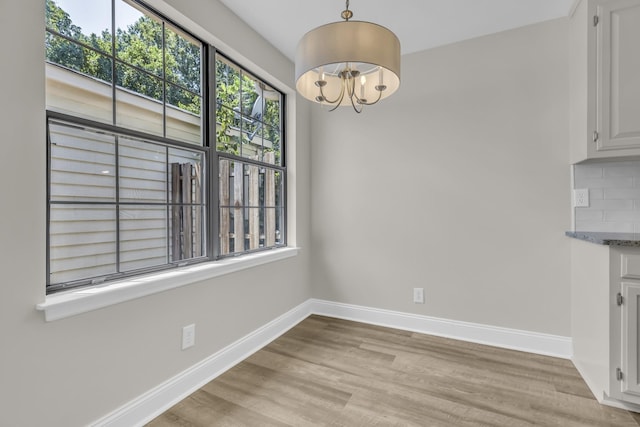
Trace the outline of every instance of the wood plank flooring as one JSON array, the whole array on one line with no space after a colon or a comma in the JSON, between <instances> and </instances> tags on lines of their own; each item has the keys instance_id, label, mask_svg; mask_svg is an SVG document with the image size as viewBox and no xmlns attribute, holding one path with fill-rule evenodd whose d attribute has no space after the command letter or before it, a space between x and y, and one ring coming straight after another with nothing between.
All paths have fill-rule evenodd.
<instances>
[{"instance_id":1,"label":"wood plank flooring","mask_svg":"<svg viewBox=\"0 0 640 427\"><path fill-rule=\"evenodd\" d=\"M186 426L486 426L639 427L640 415L598 404L570 361L359 323L314 315L308 318L279 338L180 402L150 423L149 427Z\"/></svg>"}]
</instances>

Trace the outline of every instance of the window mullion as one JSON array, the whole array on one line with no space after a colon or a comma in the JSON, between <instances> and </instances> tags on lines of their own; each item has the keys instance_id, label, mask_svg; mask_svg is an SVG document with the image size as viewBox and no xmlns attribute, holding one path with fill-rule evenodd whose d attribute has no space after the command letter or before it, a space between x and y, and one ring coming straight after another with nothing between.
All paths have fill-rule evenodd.
<instances>
[{"instance_id":1,"label":"window mullion","mask_svg":"<svg viewBox=\"0 0 640 427\"><path fill-rule=\"evenodd\" d=\"M207 247L207 253L210 258L214 259L218 257L220 253L220 227L219 188L220 184L219 173L219 161L217 149L217 138L216 101L217 97L216 90L217 85L216 78L216 49L212 46L208 46L205 53L206 61L205 71L204 75L206 76L203 94L207 107L206 112L206 138L205 145L208 149L207 154L208 165L207 169L208 173L207 216L208 220Z\"/></svg>"},{"instance_id":2,"label":"window mullion","mask_svg":"<svg viewBox=\"0 0 640 427\"><path fill-rule=\"evenodd\" d=\"M167 264L170 264L172 259L171 254L171 231L172 210L175 206L172 207L173 200L170 200L170 192L171 184L170 175L169 152L169 147L165 147L165 176L167 177L165 186L166 190L166 210L167 214L166 223L166 242L167 240L166 250Z\"/></svg>"},{"instance_id":3,"label":"window mullion","mask_svg":"<svg viewBox=\"0 0 640 427\"><path fill-rule=\"evenodd\" d=\"M116 225L116 270L119 274L122 272L121 267L121 227L120 221L121 217L120 212L120 172L119 163L120 165L119 156L119 135L115 135L115 160L114 158L115 165L115 169L114 173L115 177L115 211L116 219L115 217Z\"/></svg>"},{"instance_id":4,"label":"window mullion","mask_svg":"<svg viewBox=\"0 0 640 427\"><path fill-rule=\"evenodd\" d=\"M167 113L167 83L166 60L166 26L164 20L162 23L162 71L163 93L163 112L162 116L163 124L163 136L167 138L167 121L166 117Z\"/></svg>"},{"instance_id":5,"label":"window mullion","mask_svg":"<svg viewBox=\"0 0 640 427\"><path fill-rule=\"evenodd\" d=\"M117 115L116 110L117 98L117 66L116 59L117 55L116 50L116 36L115 1L117 0L112 0L111 5L111 32L112 36L111 45L112 46L111 53L112 79L111 84L112 100L112 124L116 126Z\"/></svg>"}]
</instances>

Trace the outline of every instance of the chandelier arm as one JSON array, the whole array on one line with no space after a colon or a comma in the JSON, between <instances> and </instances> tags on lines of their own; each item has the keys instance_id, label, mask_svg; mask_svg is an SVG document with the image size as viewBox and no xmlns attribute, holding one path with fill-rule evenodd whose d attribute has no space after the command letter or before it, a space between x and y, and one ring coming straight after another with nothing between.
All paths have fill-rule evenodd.
<instances>
[{"instance_id":1,"label":"chandelier arm","mask_svg":"<svg viewBox=\"0 0 640 427\"><path fill-rule=\"evenodd\" d=\"M332 101L326 98L326 97L323 92L322 87L322 86L319 87L320 91L320 95L324 98L327 103L332 104L336 103L337 102L342 100L344 88L343 86L340 94L336 99Z\"/></svg>"},{"instance_id":2,"label":"chandelier arm","mask_svg":"<svg viewBox=\"0 0 640 427\"><path fill-rule=\"evenodd\" d=\"M347 81L346 81L348 92L349 97L352 98L355 94L355 78L350 74L348 74Z\"/></svg>"},{"instance_id":3,"label":"chandelier arm","mask_svg":"<svg viewBox=\"0 0 640 427\"><path fill-rule=\"evenodd\" d=\"M351 104L355 112L359 114L363 111L363 106L360 102L360 98L357 96L355 88L355 78L351 78L353 79L350 79L351 84L349 98L351 102ZM359 110L356 104L360 105L360 109Z\"/></svg>"},{"instance_id":4,"label":"chandelier arm","mask_svg":"<svg viewBox=\"0 0 640 427\"><path fill-rule=\"evenodd\" d=\"M331 112L337 109L341 104L343 100L344 96L344 85L341 85L341 91L339 97L335 102L335 106L331 109L328 111Z\"/></svg>"},{"instance_id":5,"label":"chandelier arm","mask_svg":"<svg viewBox=\"0 0 640 427\"><path fill-rule=\"evenodd\" d=\"M336 110L341 104L342 100L339 101L341 102L336 103L334 107L329 110L329 112L332 112Z\"/></svg>"},{"instance_id":6,"label":"chandelier arm","mask_svg":"<svg viewBox=\"0 0 640 427\"><path fill-rule=\"evenodd\" d=\"M377 103L381 100L382 91L378 91L379 95L377 99L375 101L371 102L366 102L360 104L367 105L373 105Z\"/></svg>"},{"instance_id":7,"label":"chandelier arm","mask_svg":"<svg viewBox=\"0 0 640 427\"><path fill-rule=\"evenodd\" d=\"M354 102L354 98L350 96L351 104L355 112L359 114L361 113L363 108L362 104L358 104L360 105L360 110L356 107L356 103ZM356 97L357 99L357 96Z\"/></svg>"}]
</instances>

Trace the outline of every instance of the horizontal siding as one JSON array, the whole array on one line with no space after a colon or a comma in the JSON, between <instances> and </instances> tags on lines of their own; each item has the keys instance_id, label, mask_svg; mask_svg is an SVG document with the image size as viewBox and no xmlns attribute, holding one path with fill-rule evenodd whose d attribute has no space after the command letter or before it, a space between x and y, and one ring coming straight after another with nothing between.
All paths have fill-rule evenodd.
<instances>
[{"instance_id":1,"label":"horizontal siding","mask_svg":"<svg viewBox=\"0 0 640 427\"><path fill-rule=\"evenodd\" d=\"M71 234L70 233L54 234L50 234L50 246L53 248L62 248L77 245L93 245L116 240L116 236L115 231L106 231L104 232L91 230L91 232L86 232Z\"/></svg>"},{"instance_id":2,"label":"horizontal siding","mask_svg":"<svg viewBox=\"0 0 640 427\"><path fill-rule=\"evenodd\" d=\"M102 267L109 267L107 271L111 273L116 271L115 267L116 259L115 250L109 253L89 255L91 256L63 258L57 259L51 261L51 272L63 272L73 270L90 270Z\"/></svg>"},{"instance_id":3,"label":"horizontal siding","mask_svg":"<svg viewBox=\"0 0 640 427\"><path fill-rule=\"evenodd\" d=\"M115 190L113 189L101 187L90 187L81 185L55 184L52 183L51 196L52 201L72 201L95 202L104 202L115 201Z\"/></svg>"},{"instance_id":4,"label":"horizontal siding","mask_svg":"<svg viewBox=\"0 0 640 427\"><path fill-rule=\"evenodd\" d=\"M74 237L74 235L87 233L111 231L115 232L116 228L116 221L84 220L79 219L72 221L50 221L50 233L52 236L64 234L69 236L70 242Z\"/></svg>"},{"instance_id":5,"label":"horizontal siding","mask_svg":"<svg viewBox=\"0 0 640 427\"><path fill-rule=\"evenodd\" d=\"M57 283L167 264L169 247L167 193L171 175L167 163L202 163L202 154L119 136L54 123L50 125L51 153L50 191L52 202L50 210L50 261L51 283ZM120 231L120 267L116 266L117 226ZM116 180L119 180L119 225L116 219ZM116 152L118 156L118 173L116 178ZM99 204L74 204L73 202L90 202ZM140 203L151 203L160 205L140 205Z\"/></svg>"},{"instance_id":6,"label":"horizontal siding","mask_svg":"<svg viewBox=\"0 0 640 427\"><path fill-rule=\"evenodd\" d=\"M87 265L91 265L91 267L58 271L52 270L50 277L51 283L62 283L99 276L106 275L114 273L114 264L104 265L105 266L95 265L90 261L87 261Z\"/></svg>"},{"instance_id":7,"label":"horizontal siding","mask_svg":"<svg viewBox=\"0 0 640 427\"><path fill-rule=\"evenodd\" d=\"M117 272L116 255L120 250L120 272L166 264L169 250L168 206L140 206L139 203L166 204L169 197L167 193L171 179L169 163L203 162L201 154L106 132L66 125L53 121L49 128L50 144L50 222L49 233L51 283L68 282ZM104 83L47 63L47 100L49 109L89 118L112 122L111 87ZM162 104L118 87L116 91L117 115L116 124L158 135L162 134ZM167 105L166 112L167 135L201 145L201 117ZM116 202L120 203L120 247L116 249L118 220L116 216Z\"/></svg>"},{"instance_id":8,"label":"horizontal siding","mask_svg":"<svg viewBox=\"0 0 640 427\"><path fill-rule=\"evenodd\" d=\"M50 194L52 200L57 201L68 200L81 201L114 201L116 196L115 187L115 137L111 135L100 134L66 126L52 124L50 128L51 150Z\"/></svg>"},{"instance_id":9,"label":"horizontal siding","mask_svg":"<svg viewBox=\"0 0 640 427\"><path fill-rule=\"evenodd\" d=\"M122 251L148 250L160 247L166 247L166 237L150 238L140 238L139 234L135 234L135 239L131 240L121 240L120 245Z\"/></svg>"}]
</instances>

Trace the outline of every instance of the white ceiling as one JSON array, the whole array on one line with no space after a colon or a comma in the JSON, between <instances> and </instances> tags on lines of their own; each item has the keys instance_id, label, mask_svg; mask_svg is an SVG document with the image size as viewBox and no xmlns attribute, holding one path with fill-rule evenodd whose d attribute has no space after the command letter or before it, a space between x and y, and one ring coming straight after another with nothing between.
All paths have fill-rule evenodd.
<instances>
[{"instance_id":1,"label":"white ceiling","mask_svg":"<svg viewBox=\"0 0 640 427\"><path fill-rule=\"evenodd\" d=\"M354 12L353 20L367 21L382 25L393 31L400 40L403 54L415 52L460 41L569 15L575 0L350 0L350 10ZM340 13L345 7L345 0L219 0L293 61L298 40L307 32L320 25L341 20Z\"/></svg>"}]
</instances>

